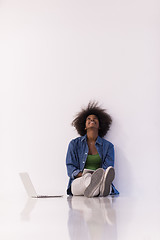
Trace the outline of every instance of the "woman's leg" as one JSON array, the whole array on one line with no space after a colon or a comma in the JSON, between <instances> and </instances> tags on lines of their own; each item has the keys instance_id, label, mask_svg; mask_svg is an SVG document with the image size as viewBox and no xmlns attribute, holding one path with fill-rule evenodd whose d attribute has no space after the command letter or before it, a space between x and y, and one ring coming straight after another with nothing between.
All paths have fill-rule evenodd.
<instances>
[{"instance_id":1,"label":"woman's leg","mask_svg":"<svg viewBox=\"0 0 160 240\"><path fill-rule=\"evenodd\" d=\"M100 186L100 196L103 197L108 196L111 192L111 187L112 181L113 181L115 176L115 172L114 168L110 166L110 167L107 168L105 172L103 180Z\"/></svg>"},{"instance_id":2,"label":"woman's leg","mask_svg":"<svg viewBox=\"0 0 160 240\"><path fill-rule=\"evenodd\" d=\"M86 188L87 188L91 181L91 173L87 173L81 177L77 178L72 182L71 187L71 191L73 195L82 196L84 195L84 192Z\"/></svg>"},{"instance_id":3,"label":"woman's leg","mask_svg":"<svg viewBox=\"0 0 160 240\"><path fill-rule=\"evenodd\" d=\"M84 196L89 197L89 198L92 197L98 196L100 192L100 186L103 180L104 174L105 173L103 169L102 168L98 168L92 175L90 183L87 188L86 188L84 192Z\"/></svg>"},{"instance_id":4,"label":"woman's leg","mask_svg":"<svg viewBox=\"0 0 160 240\"><path fill-rule=\"evenodd\" d=\"M99 196L104 197L109 195L110 194L111 184L114 179L115 173L114 168L109 166L105 172L102 168L97 169L93 174L89 173L87 173L81 177L77 178L72 182L71 189L73 195L81 196L92 197Z\"/></svg>"}]
</instances>

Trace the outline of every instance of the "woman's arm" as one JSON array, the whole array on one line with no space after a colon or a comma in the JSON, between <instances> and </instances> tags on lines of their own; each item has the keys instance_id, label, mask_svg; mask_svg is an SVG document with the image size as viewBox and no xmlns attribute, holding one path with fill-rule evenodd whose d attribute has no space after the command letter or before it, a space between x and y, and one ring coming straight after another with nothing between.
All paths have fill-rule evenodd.
<instances>
[{"instance_id":1,"label":"woman's arm","mask_svg":"<svg viewBox=\"0 0 160 240\"><path fill-rule=\"evenodd\" d=\"M103 169L106 169L110 166L114 167L114 146L111 142L109 145L103 161L103 164L102 165Z\"/></svg>"},{"instance_id":2,"label":"woman's arm","mask_svg":"<svg viewBox=\"0 0 160 240\"><path fill-rule=\"evenodd\" d=\"M75 178L81 177L82 176L82 172L79 172L78 175L75 176Z\"/></svg>"},{"instance_id":3,"label":"woman's arm","mask_svg":"<svg viewBox=\"0 0 160 240\"><path fill-rule=\"evenodd\" d=\"M76 147L74 142L73 140L69 143L66 159L66 163L68 176L73 179L77 177L78 177L82 176L82 173L80 169L79 168L79 164L76 154Z\"/></svg>"}]
</instances>

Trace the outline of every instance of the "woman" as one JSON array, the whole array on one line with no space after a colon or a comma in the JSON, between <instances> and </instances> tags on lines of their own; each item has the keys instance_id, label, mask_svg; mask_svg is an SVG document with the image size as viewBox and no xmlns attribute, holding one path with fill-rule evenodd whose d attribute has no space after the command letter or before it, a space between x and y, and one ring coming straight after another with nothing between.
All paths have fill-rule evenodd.
<instances>
[{"instance_id":1,"label":"woman","mask_svg":"<svg viewBox=\"0 0 160 240\"><path fill-rule=\"evenodd\" d=\"M115 195L120 193L116 189L112 183L115 175L114 166L114 148L113 144L103 138L109 130L112 120L109 114L103 109L99 107L97 103L93 102L94 103L90 102L86 109L82 109L77 115L72 124L80 135L81 137L72 140L69 145L67 153L66 161L67 171L70 178L67 191L67 194L72 195L83 195L87 197L103 196L107 196L110 194Z\"/></svg>"}]
</instances>

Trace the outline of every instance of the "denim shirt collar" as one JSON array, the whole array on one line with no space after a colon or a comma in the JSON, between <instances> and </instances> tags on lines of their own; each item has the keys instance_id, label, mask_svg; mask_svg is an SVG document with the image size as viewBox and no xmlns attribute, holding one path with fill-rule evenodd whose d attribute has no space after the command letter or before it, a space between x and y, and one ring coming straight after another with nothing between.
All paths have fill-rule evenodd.
<instances>
[{"instance_id":1,"label":"denim shirt collar","mask_svg":"<svg viewBox=\"0 0 160 240\"><path fill-rule=\"evenodd\" d=\"M103 142L101 137L98 136L96 142L96 144L102 145L102 141ZM83 136L82 135L81 141L85 141L83 140L87 141L87 134Z\"/></svg>"}]
</instances>

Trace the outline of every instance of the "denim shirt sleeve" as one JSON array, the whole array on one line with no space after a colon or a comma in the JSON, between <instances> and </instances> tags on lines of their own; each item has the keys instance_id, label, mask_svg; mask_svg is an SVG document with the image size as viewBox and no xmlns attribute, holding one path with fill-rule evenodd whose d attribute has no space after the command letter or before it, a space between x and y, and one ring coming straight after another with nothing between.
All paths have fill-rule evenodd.
<instances>
[{"instance_id":1,"label":"denim shirt sleeve","mask_svg":"<svg viewBox=\"0 0 160 240\"><path fill-rule=\"evenodd\" d=\"M79 164L76 154L75 146L75 142L73 140L69 143L66 159L66 163L68 176L72 179L74 179L77 174L81 171L79 168Z\"/></svg>"},{"instance_id":2,"label":"denim shirt sleeve","mask_svg":"<svg viewBox=\"0 0 160 240\"><path fill-rule=\"evenodd\" d=\"M110 143L106 153L105 154L104 159L102 165L103 169L106 169L110 166L114 167L114 145Z\"/></svg>"},{"instance_id":3,"label":"denim shirt sleeve","mask_svg":"<svg viewBox=\"0 0 160 240\"><path fill-rule=\"evenodd\" d=\"M105 170L110 166L114 167L114 145L111 143L110 143L106 153L105 154L104 159L102 164L102 168ZM113 184L112 182L112 190L111 195L119 195L119 191L117 190Z\"/></svg>"}]
</instances>

